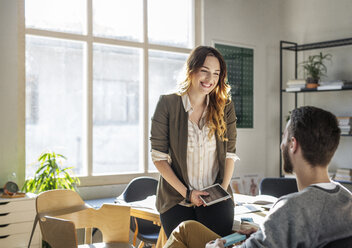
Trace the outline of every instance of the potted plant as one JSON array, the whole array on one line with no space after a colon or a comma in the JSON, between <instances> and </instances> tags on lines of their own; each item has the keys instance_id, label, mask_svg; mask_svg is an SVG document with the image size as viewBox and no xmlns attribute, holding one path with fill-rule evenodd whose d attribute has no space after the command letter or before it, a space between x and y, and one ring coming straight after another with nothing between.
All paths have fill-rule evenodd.
<instances>
[{"instance_id":1,"label":"potted plant","mask_svg":"<svg viewBox=\"0 0 352 248\"><path fill-rule=\"evenodd\" d=\"M43 192L48 190L59 189L70 189L76 191L76 187L80 182L78 178L70 176L68 172L72 167L68 167L62 168L63 162L67 158L60 154L50 151L46 152L42 153L38 159L40 165L35 174L33 178L26 180L22 188L22 191L27 192L38 193ZM52 248L49 244L43 240L42 245L43 248Z\"/></svg>"},{"instance_id":2,"label":"potted plant","mask_svg":"<svg viewBox=\"0 0 352 248\"><path fill-rule=\"evenodd\" d=\"M332 56L331 54L327 54L323 55L322 51L318 54L309 56L307 60L302 62L302 65L307 75L306 82L306 87L309 88L316 88L318 85L319 80L321 76L325 76L325 74L327 71L327 69L325 65L325 61L331 61Z\"/></svg>"},{"instance_id":3,"label":"potted plant","mask_svg":"<svg viewBox=\"0 0 352 248\"><path fill-rule=\"evenodd\" d=\"M63 168L62 165L63 161L67 159L61 154L57 154L54 152L49 151L41 154L37 161L41 164L35 173L34 178L29 179L25 181L22 191L29 192L38 193L43 192L48 190L59 189L68 189L75 190L76 184L77 186L80 182L77 177L73 177L67 172L73 167L69 167Z\"/></svg>"}]
</instances>

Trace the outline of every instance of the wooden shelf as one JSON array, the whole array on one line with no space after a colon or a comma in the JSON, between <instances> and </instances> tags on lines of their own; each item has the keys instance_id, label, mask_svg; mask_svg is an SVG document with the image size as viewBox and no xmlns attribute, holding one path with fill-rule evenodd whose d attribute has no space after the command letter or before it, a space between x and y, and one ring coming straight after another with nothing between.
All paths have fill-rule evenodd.
<instances>
[{"instance_id":1,"label":"wooden shelf","mask_svg":"<svg viewBox=\"0 0 352 248\"><path fill-rule=\"evenodd\" d=\"M348 86L344 86L340 89L336 89L322 90L318 90L315 88L312 89L308 88L304 88L299 91L286 91L286 89L283 89L282 92L287 93L303 93L320 92L324 92L339 91L343 91L352 90L352 85L346 85Z\"/></svg>"},{"instance_id":2,"label":"wooden shelf","mask_svg":"<svg viewBox=\"0 0 352 248\"><path fill-rule=\"evenodd\" d=\"M311 89L304 88L299 91L287 91L283 87L284 82L283 81L283 61L284 51L289 53L293 52L294 56L294 76L290 78L297 78L298 70L298 52L302 51L318 49L331 48L335 47L348 46L352 45L352 37L348 38L312 43L303 44L299 44L295 42L280 40L280 80L279 84L280 100L280 130L279 128L280 136L280 145L282 140L283 124L283 116L284 118L283 109L283 96L288 97L283 93L294 93L294 106L297 107L298 97L298 93L316 93L329 92L348 91L352 90L352 84L346 84L340 89L318 90L317 88ZM280 166L280 176L283 176L282 171L282 157L280 152L279 156ZM348 137L352 137L352 134L347 135L345 134L340 136ZM352 185L352 182L340 182L347 184Z\"/></svg>"},{"instance_id":3,"label":"wooden shelf","mask_svg":"<svg viewBox=\"0 0 352 248\"><path fill-rule=\"evenodd\" d=\"M352 45L352 38L348 38L346 39L342 39L329 41L312 43L299 45L291 45L282 47L283 50L300 51L310 50L317 49L327 48L332 47L344 46L348 45ZM290 43L292 42L288 42L286 43Z\"/></svg>"}]
</instances>

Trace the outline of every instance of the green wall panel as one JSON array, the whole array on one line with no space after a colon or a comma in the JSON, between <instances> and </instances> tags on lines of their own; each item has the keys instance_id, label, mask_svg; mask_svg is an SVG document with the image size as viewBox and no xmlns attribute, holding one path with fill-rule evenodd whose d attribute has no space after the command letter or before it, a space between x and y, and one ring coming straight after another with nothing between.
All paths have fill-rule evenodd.
<instances>
[{"instance_id":1,"label":"green wall panel","mask_svg":"<svg viewBox=\"0 0 352 248\"><path fill-rule=\"evenodd\" d=\"M227 65L228 73L228 81L231 87L231 96L235 106L237 118L237 128L253 128L253 62L254 50L250 48L239 47L235 46L215 43L215 47L223 56Z\"/></svg>"}]
</instances>

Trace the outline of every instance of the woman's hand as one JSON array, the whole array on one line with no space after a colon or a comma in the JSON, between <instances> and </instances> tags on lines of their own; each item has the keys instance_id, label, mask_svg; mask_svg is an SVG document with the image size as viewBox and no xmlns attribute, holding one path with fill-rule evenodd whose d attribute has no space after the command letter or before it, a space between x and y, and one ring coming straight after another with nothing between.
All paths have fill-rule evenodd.
<instances>
[{"instance_id":1,"label":"woman's hand","mask_svg":"<svg viewBox=\"0 0 352 248\"><path fill-rule=\"evenodd\" d=\"M218 239L211 241L206 244L205 248L224 248L224 244L227 242L225 240L218 238Z\"/></svg>"},{"instance_id":2,"label":"woman's hand","mask_svg":"<svg viewBox=\"0 0 352 248\"><path fill-rule=\"evenodd\" d=\"M204 202L201 200L199 196L204 195L204 196L209 195L209 193L204 191L192 190L190 198L191 202L198 207L202 205L205 206L206 206Z\"/></svg>"}]
</instances>

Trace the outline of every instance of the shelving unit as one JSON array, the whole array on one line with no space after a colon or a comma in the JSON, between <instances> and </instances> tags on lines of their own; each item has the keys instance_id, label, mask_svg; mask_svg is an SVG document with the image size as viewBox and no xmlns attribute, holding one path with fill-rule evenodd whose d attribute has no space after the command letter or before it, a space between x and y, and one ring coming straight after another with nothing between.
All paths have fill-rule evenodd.
<instances>
[{"instance_id":1,"label":"shelving unit","mask_svg":"<svg viewBox=\"0 0 352 248\"><path fill-rule=\"evenodd\" d=\"M294 104L297 109L297 98L298 94L311 93L316 93L336 91L347 91L352 90L352 86L350 85L341 87L343 89L320 90L314 89L301 89L301 91L291 91L287 92L283 87L283 57L284 51L294 52L295 65L294 78L297 79L297 73L298 65L297 58L298 52L317 49L321 49L328 48L352 45L352 38L346 38L348 39L343 39L327 41L314 43L304 44L299 45L298 43L287 41L280 41L280 131L279 135L280 139L280 143L281 145L283 128L282 122L283 118L283 94L285 93L290 94L294 94ZM280 176L283 177L282 170L282 162L281 151L280 153ZM352 135L341 135L344 136L352 136Z\"/></svg>"}]
</instances>

